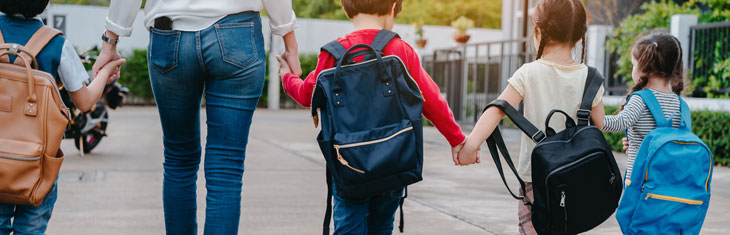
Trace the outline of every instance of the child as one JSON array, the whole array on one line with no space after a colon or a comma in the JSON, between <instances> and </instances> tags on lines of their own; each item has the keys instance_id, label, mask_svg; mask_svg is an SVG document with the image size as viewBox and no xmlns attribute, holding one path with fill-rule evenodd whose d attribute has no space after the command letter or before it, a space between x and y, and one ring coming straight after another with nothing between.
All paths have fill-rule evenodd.
<instances>
[{"instance_id":1,"label":"child","mask_svg":"<svg viewBox=\"0 0 730 235\"><path fill-rule=\"evenodd\" d=\"M631 51L633 69L632 78L635 84L629 94L644 89L650 89L657 99L666 117L681 110L678 96L684 88L680 42L673 36L662 33L653 33L637 41ZM640 96L632 96L617 115L607 115L603 124L603 131L618 132L627 130L628 144L627 155L628 155L625 179L630 179L635 158L646 135L657 127L655 120ZM678 114L673 119L673 127L678 127L680 120Z\"/></svg>"},{"instance_id":2,"label":"child","mask_svg":"<svg viewBox=\"0 0 730 235\"><path fill-rule=\"evenodd\" d=\"M404 189L400 189L361 201L351 201L335 196L334 211L333 215L335 228L334 234L391 234L393 229L394 216ZM439 88L420 65L418 56L410 45L395 37L384 49L383 53L387 55L396 55L402 59L409 72L422 91L424 100L423 107L423 113L446 138L452 147L453 158L466 138L455 121L446 101L440 94ZM354 25L355 31L338 40L346 49L358 44L371 44L377 33L382 29L392 30L397 13L401 10L401 0L342 0L342 4L346 14ZM317 68L304 80L292 74L286 61L279 57L280 67L279 73L281 77L285 92L304 107L309 107L315 82L320 72L335 65L335 60L329 53L323 52L319 54Z\"/></svg>"},{"instance_id":3,"label":"child","mask_svg":"<svg viewBox=\"0 0 730 235\"><path fill-rule=\"evenodd\" d=\"M540 2L533 13L534 37L533 43L537 50L537 60L526 64L519 68L509 80L509 84L498 98L509 102L512 106L517 107L520 101L524 101L524 115L531 123L545 123L546 117L552 109L560 109L571 115L574 121L580 104L588 71L587 65L582 64L584 55L581 55L581 64L572 59L572 50L578 41L584 41L587 28L585 10L581 0L545 0ZM475 126L465 145L458 155L459 164L466 165L474 163L477 159L480 146L491 134L505 114L499 109L492 107L484 112ZM520 148L518 171L521 177L525 182L525 190L528 200L532 201L531 152L535 145L529 136L523 135ZM520 202L518 211L519 219L519 234L537 234L533 226L529 207ZM591 118L594 122L599 119L603 119L604 114L601 95L597 95L592 104ZM565 128L564 120L552 120L551 125L558 132ZM602 86L597 93L603 94Z\"/></svg>"},{"instance_id":4,"label":"child","mask_svg":"<svg viewBox=\"0 0 730 235\"><path fill-rule=\"evenodd\" d=\"M64 37L59 35L52 39L40 52L37 57L38 69L49 73L62 82L66 90L70 92L70 96L75 105L82 111L88 111L101 96L105 85L112 82L117 78L116 71L125 61L121 59L108 64L97 75L90 85L86 86L83 82L88 79L88 75L73 47ZM50 0L0 0L0 10L5 14L0 16L0 29L6 43L12 43L24 45L30 38L43 24L37 15L44 11ZM44 234L57 196L57 187L55 183L39 206L23 205L0 203L0 234Z\"/></svg>"}]
</instances>

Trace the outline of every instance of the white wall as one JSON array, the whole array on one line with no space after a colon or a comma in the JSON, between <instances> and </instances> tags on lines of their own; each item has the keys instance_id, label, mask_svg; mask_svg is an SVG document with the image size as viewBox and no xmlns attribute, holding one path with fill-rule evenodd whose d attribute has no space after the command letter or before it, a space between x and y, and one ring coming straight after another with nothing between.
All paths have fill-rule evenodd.
<instances>
[{"instance_id":1,"label":"white wall","mask_svg":"<svg viewBox=\"0 0 730 235\"><path fill-rule=\"evenodd\" d=\"M53 4L45 15L50 19L54 15L66 15L66 25L65 36L80 50L87 49L96 45L100 45L100 37L104 29L106 16L108 11L108 7L72 5ZM352 24L348 21L309 19L299 18L296 32L299 45L300 53L318 53L321 46L334 39L345 35L353 30ZM424 35L428 40L427 47L420 53L429 53L435 48L442 48L456 46L452 36L454 29L447 26L434 26L426 25L424 29ZM141 49L146 48L148 41L148 32L143 25L143 14L140 10L134 23L132 37L122 39L117 47L124 52L128 52L134 49ZM490 29L472 29L467 32L473 36L470 42L476 42L493 41L502 39L502 30ZM415 46L414 41L416 37L414 28L408 24L398 24L393 28L405 41ZM269 34L268 19L263 16L263 33L268 47Z\"/></svg>"}]
</instances>

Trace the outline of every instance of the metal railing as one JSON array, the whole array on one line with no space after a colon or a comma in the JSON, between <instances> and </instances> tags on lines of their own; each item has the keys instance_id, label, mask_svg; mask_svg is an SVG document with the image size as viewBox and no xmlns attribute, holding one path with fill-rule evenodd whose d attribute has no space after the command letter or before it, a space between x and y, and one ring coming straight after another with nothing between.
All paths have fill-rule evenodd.
<instances>
[{"instance_id":1,"label":"metal railing","mask_svg":"<svg viewBox=\"0 0 730 235\"><path fill-rule=\"evenodd\" d=\"M730 53L730 21L724 22L710 23L697 25L690 27L690 46L689 50L692 54L690 58L689 68L693 79L702 78L707 81L707 76L710 75L716 59L725 59ZM718 56L723 58L715 58Z\"/></svg>"},{"instance_id":2,"label":"metal railing","mask_svg":"<svg viewBox=\"0 0 730 235\"><path fill-rule=\"evenodd\" d=\"M523 64L534 60L534 53L530 45L525 43L531 43L526 37L521 39L468 44L450 48L435 50L433 54L422 57L423 66L445 95L447 102L454 112L455 119L462 123L475 123L480 116L483 108L491 101L497 98L507 83L507 79ZM527 53L523 52L524 45L528 48Z\"/></svg>"}]
</instances>

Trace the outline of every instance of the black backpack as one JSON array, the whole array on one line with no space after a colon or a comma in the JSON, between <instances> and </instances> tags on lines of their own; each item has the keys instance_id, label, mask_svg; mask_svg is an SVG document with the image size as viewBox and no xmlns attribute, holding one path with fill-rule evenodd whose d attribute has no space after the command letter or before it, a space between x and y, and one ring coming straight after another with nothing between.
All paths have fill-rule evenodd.
<instances>
[{"instance_id":1,"label":"black backpack","mask_svg":"<svg viewBox=\"0 0 730 235\"><path fill-rule=\"evenodd\" d=\"M312 116L321 121L322 127L317 139L327 164L327 183L328 187L327 208L323 225L323 234L329 234L331 210L332 187L336 187L337 196L345 199L359 200L402 188L422 180L423 155L422 122L421 116L423 99L417 84L400 58L394 55L382 55L382 51L390 41L399 35L391 31L381 30L370 45L362 44L355 45L347 49L336 40L325 45L322 49L334 57L337 61L335 67L323 70L318 76L312 99ZM407 187L400 203L400 223L399 228L402 233L404 223L402 206L407 193ZM351 59L365 55L363 62L355 62Z\"/></svg>"},{"instance_id":2,"label":"black backpack","mask_svg":"<svg viewBox=\"0 0 730 235\"><path fill-rule=\"evenodd\" d=\"M486 141L490 152L505 185L514 198L522 201L527 205L531 205L532 220L535 230L540 234L575 234L587 231L599 225L614 213L617 207L623 188L620 173L612 152L600 130L593 126L589 125L591 105L598 90L603 82L603 78L594 69L590 66L580 108L577 114L578 120L577 125L569 115L561 110L552 110L547 117L545 125L546 131L542 132L504 100L496 100L487 105L486 109L490 107L498 107L526 134L537 144L531 154L534 201L530 202L524 197L519 197L512 192L505 179L498 153L501 152L504 159L517 178L525 196L525 184L517 173L498 127ZM557 113L564 115L566 119L566 129L557 133L549 126L550 118Z\"/></svg>"}]
</instances>

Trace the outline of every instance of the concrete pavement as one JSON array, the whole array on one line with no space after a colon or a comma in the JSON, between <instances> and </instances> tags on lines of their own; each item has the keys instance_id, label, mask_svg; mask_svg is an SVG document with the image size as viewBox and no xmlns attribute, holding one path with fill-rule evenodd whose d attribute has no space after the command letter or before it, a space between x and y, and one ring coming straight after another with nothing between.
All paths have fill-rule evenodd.
<instances>
[{"instance_id":1,"label":"concrete pavement","mask_svg":"<svg viewBox=\"0 0 730 235\"><path fill-rule=\"evenodd\" d=\"M124 107L110 113L108 136L93 153L81 157L71 141L64 141L62 147L66 155L59 182L59 197L48 230L48 234L165 234L161 197L162 173L162 136L156 109L152 107ZM313 126L306 110L258 110L254 116L245 164L243 204L239 234L319 234L325 207L326 188L323 159L314 138L318 132ZM482 151L483 163L477 166L457 167L451 162L448 144L434 128L424 128L424 181L409 187L409 195L405 205L406 221L405 234L515 234L517 229L516 207L518 202L510 197L502 183L488 153ZM716 168L713 177L713 197L702 234L727 234L730 220L730 168ZM201 165L198 183L198 222L201 235L204 221L205 191ZM611 218L596 229L585 234L620 234L615 219ZM519 143L519 132L507 128L505 135L512 153L516 156ZM619 154L615 156L622 166L626 155ZM512 185L517 183L510 177Z\"/></svg>"}]
</instances>

